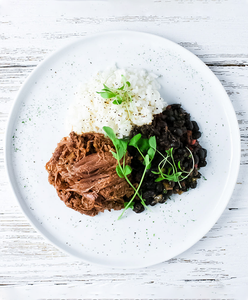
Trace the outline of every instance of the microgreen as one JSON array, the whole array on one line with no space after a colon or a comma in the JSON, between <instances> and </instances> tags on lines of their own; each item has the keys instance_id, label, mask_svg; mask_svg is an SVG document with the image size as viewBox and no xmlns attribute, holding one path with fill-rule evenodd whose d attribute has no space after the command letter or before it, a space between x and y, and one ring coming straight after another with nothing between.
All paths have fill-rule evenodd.
<instances>
[{"instance_id":1,"label":"microgreen","mask_svg":"<svg viewBox=\"0 0 248 300\"><path fill-rule=\"evenodd\" d=\"M145 176L147 170L151 168L151 163L155 155L156 149L156 139L154 136L147 139L141 138L141 134L136 135L129 141L117 138L113 130L109 127L104 126L103 129L108 137L111 139L115 147L116 152L112 152L113 156L117 160L118 164L116 167L116 172L120 178L125 178L129 184L134 190L134 194L128 203L125 204L125 207L122 213L118 219L122 217L124 213L129 207L133 207L133 202L136 196L139 197L143 206L146 207L145 201L144 200L139 192L141 186ZM134 187L130 181L127 176L131 174L132 170L131 166L125 164L125 157L127 150L127 145L135 147L138 151L143 159L143 163L145 166L141 179L137 188Z\"/></svg>"},{"instance_id":2,"label":"microgreen","mask_svg":"<svg viewBox=\"0 0 248 300\"><path fill-rule=\"evenodd\" d=\"M103 84L104 87L101 92L95 92L99 94L100 94L102 98L106 99L110 99L114 100L111 102L116 105L119 105L123 103L124 102L132 101L132 96L129 89L131 85L129 81L127 81L124 75L121 75L122 82L122 86L116 89L117 88L111 88Z\"/></svg>"},{"instance_id":3,"label":"microgreen","mask_svg":"<svg viewBox=\"0 0 248 300\"><path fill-rule=\"evenodd\" d=\"M128 206L130 207L128 208L134 209L134 205L132 204ZM128 202L124 202L124 206L125 208L128 204Z\"/></svg>"},{"instance_id":4,"label":"microgreen","mask_svg":"<svg viewBox=\"0 0 248 300\"><path fill-rule=\"evenodd\" d=\"M181 162L179 161L176 166L173 154L173 147L168 150L165 151L167 155L165 157L162 153L158 152L163 158L163 159L158 165L158 172L152 171L152 173L159 175L155 182L157 182L165 180L169 181L178 182L179 186L181 187L180 181L184 180L185 179L191 174L194 169L194 158L192 153L189 148L186 147L190 154L189 157L192 158L192 167L190 171L188 172L182 169L181 166Z\"/></svg>"}]
</instances>

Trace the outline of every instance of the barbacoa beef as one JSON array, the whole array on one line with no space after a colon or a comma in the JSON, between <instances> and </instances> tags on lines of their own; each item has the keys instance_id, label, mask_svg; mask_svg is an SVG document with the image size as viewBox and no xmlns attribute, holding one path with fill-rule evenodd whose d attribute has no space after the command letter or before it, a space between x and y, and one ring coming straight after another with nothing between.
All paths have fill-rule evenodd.
<instances>
[{"instance_id":1,"label":"barbacoa beef","mask_svg":"<svg viewBox=\"0 0 248 300\"><path fill-rule=\"evenodd\" d=\"M133 194L133 190L129 185L124 178L120 178L116 172L116 168L117 162L110 151L115 149L111 140L102 134L92 132L79 135L71 131L69 136L62 139L55 150L50 160L46 165L46 169L49 173L48 180L56 189L58 195L63 202L69 207L83 214L94 216L105 210L121 210L124 206L124 196L129 197ZM131 158L127 153L126 160L126 164L130 164Z\"/></svg>"}]
</instances>

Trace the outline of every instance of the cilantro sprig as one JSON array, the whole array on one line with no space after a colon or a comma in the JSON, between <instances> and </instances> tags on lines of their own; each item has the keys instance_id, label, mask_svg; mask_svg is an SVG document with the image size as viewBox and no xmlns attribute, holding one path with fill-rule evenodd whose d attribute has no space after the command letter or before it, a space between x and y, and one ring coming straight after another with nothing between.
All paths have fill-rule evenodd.
<instances>
[{"instance_id":1,"label":"cilantro sprig","mask_svg":"<svg viewBox=\"0 0 248 300\"><path fill-rule=\"evenodd\" d=\"M155 136L148 138L150 139L145 139L141 138L141 134L135 135L131 140L119 139L116 136L112 128L104 126L103 129L108 137L111 139L115 147L116 152L111 151L114 157L118 163L116 167L116 172L120 178L125 178L126 180L133 189L134 190L134 194L128 203L125 203L125 207L118 219L120 219L128 208L133 206L133 202L136 196L140 197L141 202L144 207L147 207L144 200L139 192L141 186L145 176L147 170L151 168L151 163L155 155L156 151L156 140ZM125 164L125 158L127 150L127 145L135 147L138 151L143 159L144 169L141 179L137 188L133 186L128 177L129 174L131 174L132 170L131 166Z\"/></svg>"},{"instance_id":2,"label":"cilantro sprig","mask_svg":"<svg viewBox=\"0 0 248 300\"><path fill-rule=\"evenodd\" d=\"M157 182L165 180L169 181L178 182L179 186L181 187L180 181L184 180L191 174L194 169L194 157L190 149L186 147L190 154L189 157L192 158L192 167L190 171L189 172L182 169L180 161L178 161L177 165L176 165L173 154L173 147L168 150L165 151L167 155L166 154L166 158L162 153L158 152L163 158L163 160L159 163L158 168L158 172L153 171L151 172L160 176L154 181ZM165 167L167 163L167 168L165 168ZM164 171L167 170L167 172Z\"/></svg>"},{"instance_id":3,"label":"cilantro sprig","mask_svg":"<svg viewBox=\"0 0 248 300\"><path fill-rule=\"evenodd\" d=\"M132 102L132 96L129 88L130 88L131 85L129 81L127 81L124 75L121 75L122 79L122 86L116 89L117 88L111 88L104 84L103 83L104 89L103 88L101 92L95 92L99 94L100 94L102 98L106 99L110 99L114 100L111 102L116 105L121 105L124 101L125 103L129 101Z\"/></svg>"}]
</instances>

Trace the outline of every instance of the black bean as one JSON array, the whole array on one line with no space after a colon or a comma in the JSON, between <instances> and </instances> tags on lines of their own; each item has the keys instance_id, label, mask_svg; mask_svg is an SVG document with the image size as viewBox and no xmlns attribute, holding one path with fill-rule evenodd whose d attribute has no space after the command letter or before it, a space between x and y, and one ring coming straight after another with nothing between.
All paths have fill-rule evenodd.
<instances>
[{"instance_id":1,"label":"black bean","mask_svg":"<svg viewBox=\"0 0 248 300\"><path fill-rule=\"evenodd\" d=\"M199 127L196 121L192 121L193 127L193 131L199 131Z\"/></svg>"},{"instance_id":2,"label":"black bean","mask_svg":"<svg viewBox=\"0 0 248 300\"><path fill-rule=\"evenodd\" d=\"M172 103L171 108L175 110L176 109L177 109L181 108L181 104L173 104Z\"/></svg>"},{"instance_id":3,"label":"black bean","mask_svg":"<svg viewBox=\"0 0 248 300\"><path fill-rule=\"evenodd\" d=\"M190 120L190 114L186 113L185 115L185 119L186 121Z\"/></svg>"},{"instance_id":4,"label":"black bean","mask_svg":"<svg viewBox=\"0 0 248 300\"><path fill-rule=\"evenodd\" d=\"M189 120L185 122L185 127L186 125L187 130L193 130L194 127L192 122Z\"/></svg>"},{"instance_id":5,"label":"black bean","mask_svg":"<svg viewBox=\"0 0 248 300\"><path fill-rule=\"evenodd\" d=\"M192 174L194 178L198 176L198 171L199 170L195 169L193 170L193 174Z\"/></svg>"},{"instance_id":6,"label":"black bean","mask_svg":"<svg viewBox=\"0 0 248 300\"><path fill-rule=\"evenodd\" d=\"M162 194L158 194L160 195L157 195L153 198L158 202L162 200L163 196Z\"/></svg>"},{"instance_id":7,"label":"black bean","mask_svg":"<svg viewBox=\"0 0 248 300\"><path fill-rule=\"evenodd\" d=\"M149 197L154 197L155 193L153 190L149 190L143 193L143 198L146 199L151 198Z\"/></svg>"},{"instance_id":8,"label":"black bean","mask_svg":"<svg viewBox=\"0 0 248 300\"><path fill-rule=\"evenodd\" d=\"M204 167L208 164L207 163L206 161L200 161L198 165L199 168Z\"/></svg>"},{"instance_id":9,"label":"black bean","mask_svg":"<svg viewBox=\"0 0 248 300\"><path fill-rule=\"evenodd\" d=\"M179 191L179 184L177 183L176 182L173 188L174 191Z\"/></svg>"},{"instance_id":10,"label":"black bean","mask_svg":"<svg viewBox=\"0 0 248 300\"><path fill-rule=\"evenodd\" d=\"M197 178L199 178L197 179L201 178L201 173L197 172L199 173L194 177Z\"/></svg>"},{"instance_id":11,"label":"black bean","mask_svg":"<svg viewBox=\"0 0 248 300\"><path fill-rule=\"evenodd\" d=\"M181 121L183 120L178 120L174 122L173 125L174 127L179 128L183 127L185 122L183 121L185 120Z\"/></svg>"},{"instance_id":12,"label":"black bean","mask_svg":"<svg viewBox=\"0 0 248 300\"><path fill-rule=\"evenodd\" d=\"M180 148L177 150L178 155L179 154L184 154L184 149Z\"/></svg>"},{"instance_id":13,"label":"black bean","mask_svg":"<svg viewBox=\"0 0 248 300\"><path fill-rule=\"evenodd\" d=\"M185 149L179 148L177 151L178 154L180 155L184 155L185 153Z\"/></svg>"},{"instance_id":14,"label":"black bean","mask_svg":"<svg viewBox=\"0 0 248 300\"><path fill-rule=\"evenodd\" d=\"M161 204L166 202L167 198L164 194L162 198L159 202L160 204L161 202Z\"/></svg>"},{"instance_id":15,"label":"black bean","mask_svg":"<svg viewBox=\"0 0 248 300\"><path fill-rule=\"evenodd\" d=\"M195 180L190 183L190 188L192 188L192 189L196 188L197 184L197 181Z\"/></svg>"},{"instance_id":16,"label":"black bean","mask_svg":"<svg viewBox=\"0 0 248 300\"><path fill-rule=\"evenodd\" d=\"M189 163L186 161L183 163L183 167L186 169L189 167Z\"/></svg>"},{"instance_id":17,"label":"black bean","mask_svg":"<svg viewBox=\"0 0 248 300\"><path fill-rule=\"evenodd\" d=\"M192 138L195 139L199 139L201 136L201 132L199 131L194 132L192 134Z\"/></svg>"},{"instance_id":18,"label":"black bean","mask_svg":"<svg viewBox=\"0 0 248 300\"><path fill-rule=\"evenodd\" d=\"M145 203L146 205L150 205L154 199L153 197L148 197L150 198L145 199Z\"/></svg>"},{"instance_id":19,"label":"black bean","mask_svg":"<svg viewBox=\"0 0 248 300\"><path fill-rule=\"evenodd\" d=\"M152 190L155 186L156 183L152 180L148 180L144 182L144 188L148 190ZM143 183L142 186L143 188Z\"/></svg>"},{"instance_id":20,"label":"black bean","mask_svg":"<svg viewBox=\"0 0 248 300\"><path fill-rule=\"evenodd\" d=\"M158 195L153 198L153 200L150 205L153 206L157 204L157 203L163 199L163 195L161 194Z\"/></svg>"},{"instance_id":21,"label":"black bean","mask_svg":"<svg viewBox=\"0 0 248 300\"><path fill-rule=\"evenodd\" d=\"M137 213L140 213L144 211L144 206L140 203L135 203L134 206L133 211Z\"/></svg>"},{"instance_id":22,"label":"black bean","mask_svg":"<svg viewBox=\"0 0 248 300\"><path fill-rule=\"evenodd\" d=\"M178 127L175 131L175 134L180 137L183 135L183 131L179 128Z\"/></svg>"},{"instance_id":23,"label":"black bean","mask_svg":"<svg viewBox=\"0 0 248 300\"><path fill-rule=\"evenodd\" d=\"M196 165L197 164L198 166L199 160L199 156L198 155L194 155L194 160Z\"/></svg>"},{"instance_id":24,"label":"black bean","mask_svg":"<svg viewBox=\"0 0 248 300\"><path fill-rule=\"evenodd\" d=\"M164 129L166 126L167 125L166 122L165 122L161 120L159 120L158 124L157 122L157 127L158 125L160 129Z\"/></svg>"},{"instance_id":25,"label":"black bean","mask_svg":"<svg viewBox=\"0 0 248 300\"><path fill-rule=\"evenodd\" d=\"M182 187L182 191L185 192L186 192L188 188L185 186L187 185L183 186Z\"/></svg>"},{"instance_id":26,"label":"black bean","mask_svg":"<svg viewBox=\"0 0 248 300\"><path fill-rule=\"evenodd\" d=\"M163 184L160 182L159 181L156 185L156 192L158 193L162 193L163 189Z\"/></svg>"},{"instance_id":27,"label":"black bean","mask_svg":"<svg viewBox=\"0 0 248 300\"><path fill-rule=\"evenodd\" d=\"M157 203L157 201L153 199L153 200L150 204L151 206L155 206Z\"/></svg>"},{"instance_id":28,"label":"black bean","mask_svg":"<svg viewBox=\"0 0 248 300\"><path fill-rule=\"evenodd\" d=\"M173 116L174 114L173 110L169 109L170 110L166 110L165 112L167 116Z\"/></svg>"},{"instance_id":29,"label":"black bean","mask_svg":"<svg viewBox=\"0 0 248 300\"><path fill-rule=\"evenodd\" d=\"M175 121L175 118L173 116L169 116L168 119L168 121L173 122Z\"/></svg>"},{"instance_id":30,"label":"black bean","mask_svg":"<svg viewBox=\"0 0 248 300\"><path fill-rule=\"evenodd\" d=\"M205 148L201 148L204 150L205 154L205 159L207 156L207 150Z\"/></svg>"},{"instance_id":31,"label":"black bean","mask_svg":"<svg viewBox=\"0 0 248 300\"><path fill-rule=\"evenodd\" d=\"M181 122L183 122L184 125L185 123L185 119L183 114L179 113L178 118Z\"/></svg>"},{"instance_id":32,"label":"black bean","mask_svg":"<svg viewBox=\"0 0 248 300\"><path fill-rule=\"evenodd\" d=\"M178 141L173 141L175 142L171 143L171 147L175 148L179 148L180 146L180 142Z\"/></svg>"},{"instance_id":33,"label":"black bean","mask_svg":"<svg viewBox=\"0 0 248 300\"><path fill-rule=\"evenodd\" d=\"M181 129L183 132L183 134L187 133L187 129L184 125Z\"/></svg>"},{"instance_id":34,"label":"black bean","mask_svg":"<svg viewBox=\"0 0 248 300\"><path fill-rule=\"evenodd\" d=\"M168 191L167 193L163 193L163 199L167 200L169 198ZM165 191L166 191L166 190L165 189Z\"/></svg>"},{"instance_id":35,"label":"black bean","mask_svg":"<svg viewBox=\"0 0 248 300\"><path fill-rule=\"evenodd\" d=\"M205 152L203 148L200 148L198 152L197 152L200 159L200 160L204 160L205 158Z\"/></svg>"}]
</instances>

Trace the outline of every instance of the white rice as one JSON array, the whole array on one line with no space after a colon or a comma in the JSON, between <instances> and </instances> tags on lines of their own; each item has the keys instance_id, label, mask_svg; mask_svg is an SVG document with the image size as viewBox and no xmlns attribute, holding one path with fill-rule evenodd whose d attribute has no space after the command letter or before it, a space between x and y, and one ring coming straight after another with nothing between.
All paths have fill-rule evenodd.
<instances>
[{"instance_id":1,"label":"white rice","mask_svg":"<svg viewBox=\"0 0 248 300\"><path fill-rule=\"evenodd\" d=\"M70 106L66 122L68 131L74 131L79 134L92 131L103 133L102 126L108 126L112 128L118 137L128 136L133 125L142 125L151 123L154 115L162 112L167 105L158 92L160 86L156 80L157 76L153 73L149 73L142 69L119 69L112 67L100 72L99 72L86 83L81 86L74 103ZM132 96L132 101L127 101L123 102L119 105L113 104L113 99L105 99L95 92L101 92L104 84L110 88L120 88L123 84L121 75L125 76L126 80L130 82L129 90Z\"/></svg>"}]
</instances>

